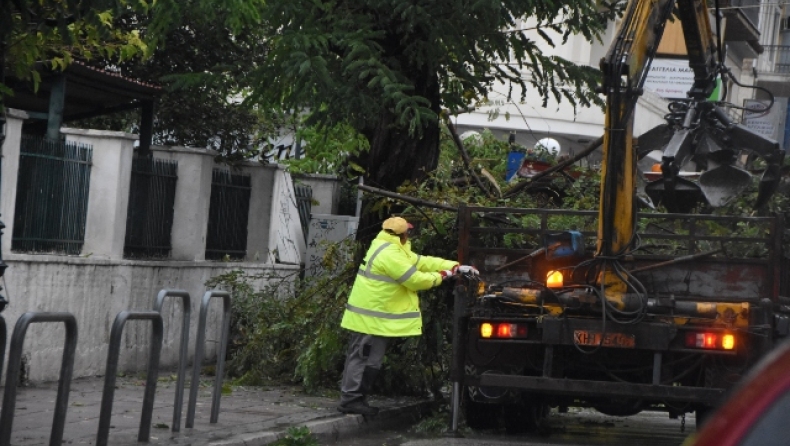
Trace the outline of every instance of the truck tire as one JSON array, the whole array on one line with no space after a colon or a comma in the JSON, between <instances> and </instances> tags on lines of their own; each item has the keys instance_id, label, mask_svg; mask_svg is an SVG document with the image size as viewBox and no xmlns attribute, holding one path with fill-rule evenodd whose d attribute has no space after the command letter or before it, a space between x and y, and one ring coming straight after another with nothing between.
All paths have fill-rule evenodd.
<instances>
[{"instance_id":1,"label":"truck tire","mask_svg":"<svg viewBox=\"0 0 790 446\"><path fill-rule=\"evenodd\" d=\"M463 410L464 416L467 426L474 430L481 430L494 429L498 427L498 421L502 406L498 404L490 404L475 402L468 396L468 391L464 390Z\"/></svg>"}]
</instances>

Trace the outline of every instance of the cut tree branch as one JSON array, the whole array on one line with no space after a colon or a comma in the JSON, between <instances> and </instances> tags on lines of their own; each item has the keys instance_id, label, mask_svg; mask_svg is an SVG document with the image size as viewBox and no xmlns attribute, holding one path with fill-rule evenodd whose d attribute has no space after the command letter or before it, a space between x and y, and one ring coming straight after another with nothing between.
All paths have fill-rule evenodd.
<instances>
[{"instance_id":1,"label":"cut tree branch","mask_svg":"<svg viewBox=\"0 0 790 446\"><path fill-rule=\"evenodd\" d=\"M589 155L603 143L603 135L589 144L586 148L576 155L546 170L541 172L530 178L521 181L512 187L503 194L503 198L508 198L513 196L520 192L539 179L544 177L550 174L564 169L570 165Z\"/></svg>"},{"instance_id":2,"label":"cut tree branch","mask_svg":"<svg viewBox=\"0 0 790 446\"><path fill-rule=\"evenodd\" d=\"M490 191L482 182L472 167L470 158L458 134L452 121L448 119L446 123L454 142L460 153L466 167L475 181L479 188L491 198L496 198L491 196L492 195Z\"/></svg>"},{"instance_id":3,"label":"cut tree branch","mask_svg":"<svg viewBox=\"0 0 790 446\"><path fill-rule=\"evenodd\" d=\"M401 194L382 189L360 184L358 188L363 191L383 196L400 200L412 204L441 209L454 212L459 210L455 207L449 206Z\"/></svg>"}]
</instances>

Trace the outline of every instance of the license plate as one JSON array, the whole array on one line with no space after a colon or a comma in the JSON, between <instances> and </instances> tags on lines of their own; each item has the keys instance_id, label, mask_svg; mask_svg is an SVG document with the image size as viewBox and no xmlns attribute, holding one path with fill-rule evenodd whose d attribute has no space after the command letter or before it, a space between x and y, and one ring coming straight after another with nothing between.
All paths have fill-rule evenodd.
<instances>
[{"instance_id":1,"label":"license plate","mask_svg":"<svg viewBox=\"0 0 790 446\"><path fill-rule=\"evenodd\" d=\"M621 333L607 333L603 334L599 332L595 332L586 330L574 330L574 343L578 345L598 347L596 346L623 348L635 348L635 336Z\"/></svg>"}]
</instances>

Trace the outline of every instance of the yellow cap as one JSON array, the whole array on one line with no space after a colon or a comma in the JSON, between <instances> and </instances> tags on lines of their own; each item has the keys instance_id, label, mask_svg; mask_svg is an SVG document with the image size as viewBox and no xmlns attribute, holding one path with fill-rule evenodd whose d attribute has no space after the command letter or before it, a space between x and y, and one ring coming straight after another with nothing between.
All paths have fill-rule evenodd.
<instances>
[{"instance_id":1,"label":"yellow cap","mask_svg":"<svg viewBox=\"0 0 790 446\"><path fill-rule=\"evenodd\" d=\"M383 222L382 227L385 230L389 230L398 235L405 233L409 229L414 227L409 223L402 217L390 217Z\"/></svg>"}]
</instances>

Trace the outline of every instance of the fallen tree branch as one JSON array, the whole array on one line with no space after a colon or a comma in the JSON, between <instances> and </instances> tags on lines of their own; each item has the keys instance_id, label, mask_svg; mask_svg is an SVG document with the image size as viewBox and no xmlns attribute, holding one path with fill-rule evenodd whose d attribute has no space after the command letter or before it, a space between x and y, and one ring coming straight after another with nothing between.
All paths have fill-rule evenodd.
<instances>
[{"instance_id":1,"label":"fallen tree branch","mask_svg":"<svg viewBox=\"0 0 790 446\"><path fill-rule=\"evenodd\" d=\"M452 121L448 119L446 122L447 127L452 137L454 142L460 153L465 166L477 184L478 187L491 198L495 198L477 175L471 165L471 160L458 134Z\"/></svg>"},{"instance_id":2,"label":"fallen tree branch","mask_svg":"<svg viewBox=\"0 0 790 446\"><path fill-rule=\"evenodd\" d=\"M702 258L720 253L725 251L722 249L717 249L709 251L696 254L678 257L672 260L667 261L649 265L633 269L628 272L630 273L642 272L646 271L659 268Z\"/></svg>"},{"instance_id":3,"label":"fallen tree branch","mask_svg":"<svg viewBox=\"0 0 790 446\"><path fill-rule=\"evenodd\" d=\"M383 196L400 200L412 204L441 209L454 212L458 212L458 208L429 201L381 189L364 185L358 185L358 189L371 193Z\"/></svg>"},{"instance_id":4,"label":"fallen tree branch","mask_svg":"<svg viewBox=\"0 0 790 446\"><path fill-rule=\"evenodd\" d=\"M561 170L589 155L603 143L603 135L592 142L581 152L574 156L546 170L541 172L530 178L521 181L512 187L503 194L503 198L508 198L513 196L520 192L536 181L548 175Z\"/></svg>"}]
</instances>

